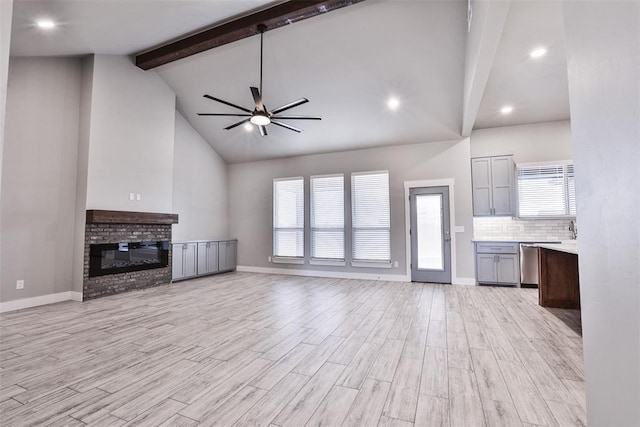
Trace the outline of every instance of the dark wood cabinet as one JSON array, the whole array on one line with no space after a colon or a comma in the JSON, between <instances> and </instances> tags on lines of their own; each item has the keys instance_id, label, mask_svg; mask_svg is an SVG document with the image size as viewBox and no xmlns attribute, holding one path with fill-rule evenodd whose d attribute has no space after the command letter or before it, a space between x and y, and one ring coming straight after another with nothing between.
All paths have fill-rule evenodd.
<instances>
[{"instance_id":1,"label":"dark wood cabinet","mask_svg":"<svg viewBox=\"0 0 640 427\"><path fill-rule=\"evenodd\" d=\"M544 248L539 248L539 304L544 307L580 309L580 299L578 265L578 255L570 253Z\"/></svg>"}]
</instances>

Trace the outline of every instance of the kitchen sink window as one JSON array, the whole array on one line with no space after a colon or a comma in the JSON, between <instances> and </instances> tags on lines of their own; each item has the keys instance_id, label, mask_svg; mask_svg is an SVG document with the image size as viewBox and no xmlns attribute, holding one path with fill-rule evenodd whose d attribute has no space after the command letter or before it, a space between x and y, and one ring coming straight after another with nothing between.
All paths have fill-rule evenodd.
<instances>
[{"instance_id":1,"label":"kitchen sink window","mask_svg":"<svg viewBox=\"0 0 640 427\"><path fill-rule=\"evenodd\" d=\"M518 213L520 217L544 218L575 217L576 213L575 200L574 169L572 162L565 161L561 162L528 164L517 164Z\"/></svg>"}]
</instances>

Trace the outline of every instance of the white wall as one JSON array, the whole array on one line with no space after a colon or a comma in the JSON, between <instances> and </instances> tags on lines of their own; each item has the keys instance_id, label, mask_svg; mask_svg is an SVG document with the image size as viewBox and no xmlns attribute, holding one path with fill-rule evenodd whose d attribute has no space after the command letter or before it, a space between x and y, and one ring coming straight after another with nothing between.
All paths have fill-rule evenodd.
<instances>
[{"instance_id":1,"label":"white wall","mask_svg":"<svg viewBox=\"0 0 640 427\"><path fill-rule=\"evenodd\" d=\"M495 1L491 0L473 0L472 5L472 15L471 26L466 37L464 70L463 95L463 115L462 136L469 136L476 118L500 40L512 0Z\"/></svg>"},{"instance_id":2,"label":"white wall","mask_svg":"<svg viewBox=\"0 0 640 427\"><path fill-rule=\"evenodd\" d=\"M180 113L175 112L175 131L173 179L173 194L172 213L179 214L179 223L173 226L172 235L173 241L228 238L228 195L227 165L206 141L197 133Z\"/></svg>"},{"instance_id":3,"label":"white wall","mask_svg":"<svg viewBox=\"0 0 640 427\"><path fill-rule=\"evenodd\" d=\"M404 181L455 178L455 201L456 223L465 227L465 233L457 233L457 277L474 278L472 235L472 213L469 139L456 142L430 143L306 156L229 165L229 199L230 237L238 238L238 265L255 267L318 270L384 275L406 275L405 243ZM281 177L304 176L308 195L309 175L344 173L348 199L351 172L389 170L391 198L391 251L392 261L399 261L399 268L382 269L354 268L350 266L351 239L347 231L346 243L347 267L323 267L315 265L288 265L268 263L267 259L272 253L272 179ZM345 218L349 231L350 218ZM307 223L309 215L307 207L306 211ZM308 238L306 244L308 254Z\"/></svg>"},{"instance_id":4,"label":"white wall","mask_svg":"<svg viewBox=\"0 0 640 427\"><path fill-rule=\"evenodd\" d=\"M127 56L96 55L94 60L87 190L86 209L100 209L170 213L172 206L172 182L175 109L175 94L154 71L143 71L136 67ZM129 201L130 192L142 195L140 201Z\"/></svg>"},{"instance_id":5,"label":"white wall","mask_svg":"<svg viewBox=\"0 0 640 427\"><path fill-rule=\"evenodd\" d=\"M2 164L4 137L6 101L7 89L10 46L12 19L13 0L2 0L0 3L0 189L1 187Z\"/></svg>"},{"instance_id":6,"label":"white wall","mask_svg":"<svg viewBox=\"0 0 640 427\"><path fill-rule=\"evenodd\" d=\"M573 152L571 136L571 125L569 121L557 121L525 125L511 126L474 130L471 134L471 156L476 157L513 154L515 163L539 162L561 160L572 160Z\"/></svg>"},{"instance_id":7,"label":"white wall","mask_svg":"<svg viewBox=\"0 0 640 427\"><path fill-rule=\"evenodd\" d=\"M6 98L7 93L8 71L9 60L12 19L13 0L8 0L4 1L0 1L0 200L2 192L2 172L5 124ZM0 289L2 289L2 278L0 274ZM0 259L2 258L1 245L0 246ZM0 223L1 221L1 209L0 211Z\"/></svg>"},{"instance_id":8,"label":"white wall","mask_svg":"<svg viewBox=\"0 0 640 427\"><path fill-rule=\"evenodd\" d=\"M580 222L580 246L579 267L587 395L587 413L590 426L640 426L640 226L640 16L640 3L633 1L606 2L569 1L564 3L564 15L576 184L577 212Z\"/></svg>"},{"instance_id":9,"label":"white wall","mask_svg":"<svg viewBox=\"0 0 640 427\"><path fill-rule=\"evenodd\" d=\"M1 218L0 227L2 255L1 268L2 285L0 299L4 301L69 291L72 278L72 254L75 216L76 164L80 102L81 63L79 59L51 58L10 58L4 152L2 173ZM25 279L25 289L16 291L17 279Z\"/></svg>"}]
</instances>

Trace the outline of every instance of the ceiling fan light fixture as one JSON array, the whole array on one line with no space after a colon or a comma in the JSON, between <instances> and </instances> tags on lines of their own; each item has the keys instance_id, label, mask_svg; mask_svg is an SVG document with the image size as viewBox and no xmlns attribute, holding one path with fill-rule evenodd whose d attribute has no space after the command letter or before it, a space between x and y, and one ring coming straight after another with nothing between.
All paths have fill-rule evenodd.
<instances>
[{"instance_id":1,"label":"ceiling fan light fixture","mask_svg":"<svg viewBox=\"0 0 640 427\"><path fill-rule=\"evenodd\" d=\"M271 123L271 121L269 117L265 114L261 113L256 113L250 118L250 122L255 125L260 126L265 126Z\"/></svg>"},{"instance_id":2,"label":"ceiling fan light fixture","mask_svg":"<svg viewBox=\"0 0 640 427\"><path fill-rule=\"evenodd\" d=\"M50 30L55 28L56 24L53 20L49 19L37 19L35 23L38 28L46 30Z\"/></svg>"}]
</instances>

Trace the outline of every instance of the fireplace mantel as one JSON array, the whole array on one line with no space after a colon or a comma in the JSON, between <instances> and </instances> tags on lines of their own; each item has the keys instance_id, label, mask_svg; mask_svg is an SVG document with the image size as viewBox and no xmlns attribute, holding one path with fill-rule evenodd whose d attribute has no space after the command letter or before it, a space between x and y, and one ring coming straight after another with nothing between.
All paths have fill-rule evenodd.
<instances>
[{"instance_id":1,"label":"fireplace mantel","mask_svg":"<svg viewBox=\"0 0 640 427\"><path fill-rule=\"evenodd\" d=\"M169 225L178 223L178 214L140 212L101 210L86 210L86 224L162 224Z\"/></svg>"}]
</instances>

